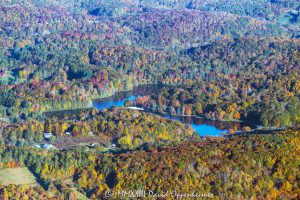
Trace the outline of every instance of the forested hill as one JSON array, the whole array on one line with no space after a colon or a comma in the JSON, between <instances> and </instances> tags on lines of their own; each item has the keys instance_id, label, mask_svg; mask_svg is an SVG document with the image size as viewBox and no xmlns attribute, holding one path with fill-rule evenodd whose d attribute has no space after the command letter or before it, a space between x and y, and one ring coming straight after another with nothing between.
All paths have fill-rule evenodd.
<instances>
[{"instance_id":1,"label":"forested hill","mask_svg":"<svg viewBox=\"0 0 300 200\"><path fill-rule=\"evenodd\" d=\"M131 190L138 189L150 190L159 193L170 189L183 193L197 191L213 195L215 199L299 199L300 189L299 129L300 119L300 0L1 0L0 5L0 199L103 199L107 193L117 196L116 192L121 189ZM135 94L133 89L138 86L149 87L154 91ZM209 132L211 127L217 131L218 137ZM195 126L193 119L199 120L201 124ZM104 100L101 105L99 98L111 97ZM130 91L127 95L119 91Z\"/></svg>"},{"instance_id":2,"label":"forested hill","mask_svg":"<svg viewBox=\"0 0 300 200\"><path fill-rule=\"evenodd\" d=\"M299 195L299 141L299 130L295 129L268 135L250 135L236 137L229 139L220 138L214 139L209 138L199 142L184 142L174 147L160 148L149 146L134 152L128 152L116 155L110 154L104 154L98 151L87 151L83 148L79 148L68 151L56 152L44 152L31 148L0 148L1 167L22 167L26 166L39 177L39 181L43 187L37 184L31 186L25 185L12 185L0 188L0 194L9 199L22 196L38 198L43 195L45 199L62 199L79 197L77 190L92 199L105 199L108 190L118 198L117 190L122 189L129 190L136 188L155 191L161 193L171 189L181 192L200 191L199 193L209 193L218 199L233 199L238 196L242 198L273 199L279 198L290 199L298 199Z\"/></svg>"},{"instance_id":3,"label":"forested hill","mask_svg":"<svg viewBox=\"0 0 300 200\"><path fill-rule=\"evenodd\" d=\"M242 1L238 4L233 1L132 1L128 4L124 1L14 1L14 4L2 3L0 15L2 20L0 24L0 66L1 100L0 110L1 116L16 120L39 116L45 111L89 107L92 99L108 96L118 91L131 89L140 84L159 84L190 85L202 83L214 85L208 95L214 98L201 100L201 107L208 118L218 118L224 109L213 109L219 97L214 94L220 90L222 103L228 95L239 96L247 90L252 91L252 98L238 97L235 118L228 112L228 119L245 118L257 118L260 124L280 126L272 120L262 120L262 114L269 111L265 102L270 103L269 96L265 101L262 97L268 90L272 100L279 109L272 116L291 114L288 107L292 95L298 97L298 83L294 75L299 70L299 41L296 36L299 3L284 1ZM287 78L291 81L283 91L270 82L283 84ZM181 106L197 105L187 101L182 102ZM192 106L192 113L200 113ZM296 120L289 120L288 124L294 124ZM261 11L265 10L262 15L253 11ZM228 89L223 87L229 82ZM236 86L235 79L240 83ZM277 102L283 103L280 107Z\"/></svg>"}]
</instances>

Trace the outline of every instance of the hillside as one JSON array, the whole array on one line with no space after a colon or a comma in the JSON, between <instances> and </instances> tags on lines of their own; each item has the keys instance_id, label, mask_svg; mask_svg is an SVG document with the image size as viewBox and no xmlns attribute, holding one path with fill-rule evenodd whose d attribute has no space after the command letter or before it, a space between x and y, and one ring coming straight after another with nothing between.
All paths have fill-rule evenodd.
<instances>
[{"instance_id":1,"label":"hillside","mask_svg":"<svg viewBox=\"0 0 300 200\"><path fill-rule=\"evenodd\" d=\"M1 148L2 166L7 166L9 159L8 155L14 155L13 164L22 166L26 164L42 181L44 188L34 187L28 187L21 190L20 186L12 186L15 190L10 187L0 187L0 194L10 198L17 196L36 195L36 190L43 195L46 189L60 198L75 196L70 188L77 187L79 191L93 199L105 198L106 191L110 191L113 196L118 197L117 190L121 188L126 190L143 189L147 191L151 190L158 194L164 194L169 191L167 195L171 197L171 188L179 194L188 193L194 190L198 191L199 195L204 194L222 199L238 197L243 198L259 198L264 199L275 198L297 199L299 195L299 150L298 146L299 140L299 130L294 129L275 133L268 135L247 135L230 138L206 139L200 142L182 143L176 146L164 148L149 147L132 153L124 153L115 155L89 151L80 148L70 151L41 153L34 149L14 148Z\"/></svg>"},{"instance_id":2,"label":"hillside","mask_svg":"<svg viewBox=\"0 0 300 200\"><path fill-rule=\"evenodd\" d=\"M120 190L151 192L152 197L170 199L195 191L203 198L222 199L299 199L300 191L299 125L300 119L300 0L294 0L11 0L0 1L0 199L118 199ZM125 195L124 199L132 199Z\"/></svg>"}]
</instances>

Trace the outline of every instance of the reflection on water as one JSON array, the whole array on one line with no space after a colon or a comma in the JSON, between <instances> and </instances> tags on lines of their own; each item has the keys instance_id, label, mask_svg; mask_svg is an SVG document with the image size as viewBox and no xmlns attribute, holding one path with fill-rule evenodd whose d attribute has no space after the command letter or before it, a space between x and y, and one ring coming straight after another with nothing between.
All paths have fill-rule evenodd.
<instances>
[{"instance_id":1,"label":"reflection on water","mask_svg":"<svg viewBox=\"0 0 300 200\"><path fill-rule=\"evenodd\" d=\"M198 117L190 116L176 116L164 115L164 117L175 120L180 121L185 124L191 125L192 128L201 136L219 136L225 133L228 133L229 128L230 129L237 130L241 130L243 126L248 126L251 128L256 128L256 126L250 123L244 122L238 122L220 121L203 119Z\"/></svg>"},{"instance_id":2,"label":"reflection on water","mask_svg":"<svg viewBox=\"0 0 300 200\"><path fill-rule=\"evenodd\" d=\"M243 126L248 126L252 128L256 128L255 125L249 123L243 122L232 122L220 121L208 120L192 116L181 116L161 115L161 116L181 122L185 124L191 125L192 128L201 136L219 136L223 133L228 133L228 129L241 130ZM107 109L113 107L119 107L124 106L124 104L127 100L134 101L135 98L143 96L157 93L161 88L166 86L152 85L147 85L143 86L135 87L132 91L126 92L120 92L111 97L107 98L100 99L93 102L93 107L94 107L100 110Z\"/></svg>"},{"instance_id":3,"label":"reflection on water","mask_svg":"<svg viewBox=\"0 0 300 200\"><path fill-rule=\"evenodd\" d=\"M134 99L142 96L154 94L159 92L158 91L162 88L162 86L156 85L143 85L145 86L140 86L136 87L131 91L123 92L119 92L112 96L107 98L104 98L94 101L92 106L100 110L107 109L113 107L119 107L124 106L124 104L127 100L134 101Z\"/></svg>"}]
</instances>

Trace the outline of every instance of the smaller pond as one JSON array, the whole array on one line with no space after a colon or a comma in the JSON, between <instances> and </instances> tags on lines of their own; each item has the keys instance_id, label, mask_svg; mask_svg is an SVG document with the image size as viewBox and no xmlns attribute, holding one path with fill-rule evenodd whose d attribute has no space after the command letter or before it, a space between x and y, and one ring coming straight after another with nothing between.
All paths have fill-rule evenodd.
<instances>
[{"instance_id":1,"label":"smaller pond","mask_svg":"<svg viewBox=\"0 0 300 200\"><path fill-rule=\"evenodd\" d=\"M164 114L159 114L159 115L169 119L179 121L187 125L191 125L192 128L201 136L219 136L223 133L227 133L229 129L234 129L241 130L243 126L248 126L252 128L256 128L256 126L250 123L244 122L234 122L218 121L208 120L192 116L172 116L167 114L163 115ZM144 86L140 86L135 88L131 91L125 92L117 92L114 96L97 100L93 102L93 107L99 110L108 109L112 107L122 107L127 100L134 102L135 98L141 97L142 96L154 94L158 92L164 86L152 85L146 85Z\"/></svg>"}]
</instances>

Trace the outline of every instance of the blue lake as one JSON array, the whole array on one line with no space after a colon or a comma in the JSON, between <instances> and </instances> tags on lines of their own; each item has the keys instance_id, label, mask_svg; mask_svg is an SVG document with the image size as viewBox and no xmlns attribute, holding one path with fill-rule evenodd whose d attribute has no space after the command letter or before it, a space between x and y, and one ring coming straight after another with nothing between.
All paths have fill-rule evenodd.
<instances>
[{"instance_id":1,"label":"blue lake","mask_svg":"<svg viewBox=\"0 0 300 200\"><path fill-rule=\"evenodd\" d=\"M141 96L132 96L134 95L127 97L123 99L113 98L112 97L101 99L97 101L93 102L93 107L97 108L99 110L108 109L114 107L120 107L124 106L125 102L129 100L132 101L134 101L134 99L139 97Z\"/></svg>"},{"instance_id":2,"label":"blue lake","mask_svg":"<svg viewBox=\"0 0 300 200\"><path fill-rule=\"evenodd\" d=\"M202 137L207 136L220 136L224 133L228 133L228 129L234 129L241 130L243 126L248 126L254 129L253 125L245 122L229 122L209 120L204 119L192 116L176 116L165 114L157 114L163 117L173 120L179 121L187 125L190 125L194 130L196 132ZM130 101L134 102L135 98L151 94L157 92L161 86L141 86L134 88L134 90L127 92L117 92L114 96L97 100L93 102L93 107L99 110L108 109L114 107L122 107L126 101L130 100Z\"/></svg>"}]
</instances>

